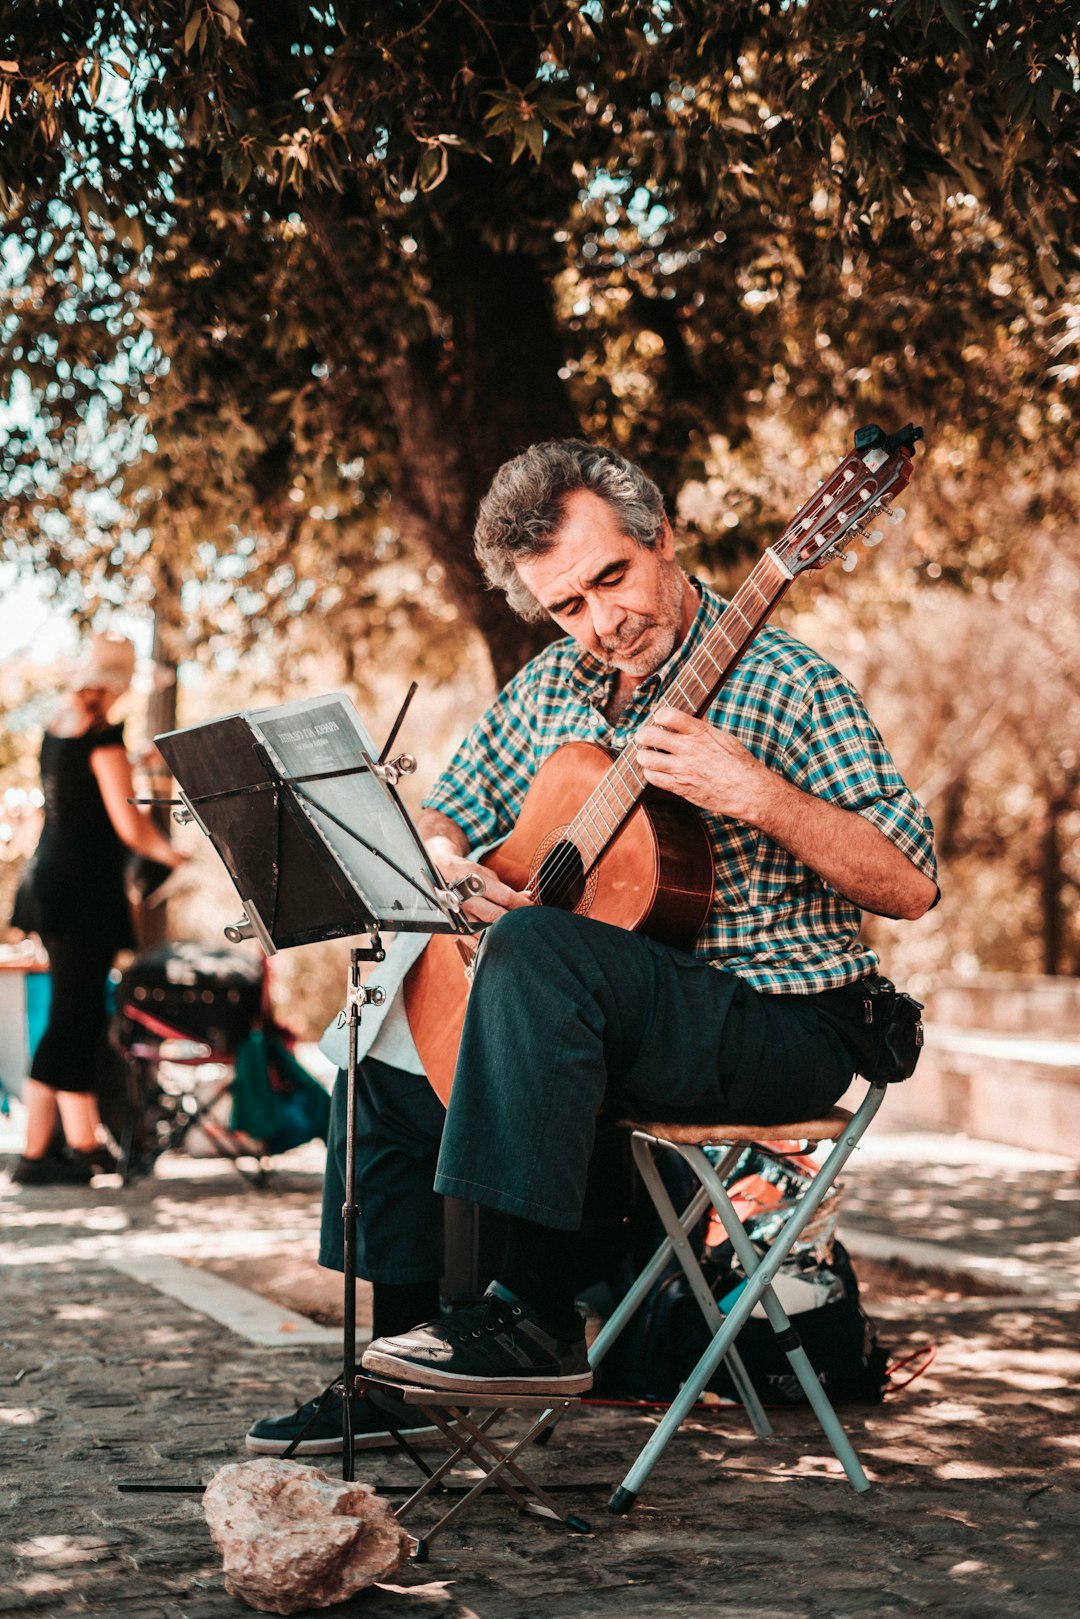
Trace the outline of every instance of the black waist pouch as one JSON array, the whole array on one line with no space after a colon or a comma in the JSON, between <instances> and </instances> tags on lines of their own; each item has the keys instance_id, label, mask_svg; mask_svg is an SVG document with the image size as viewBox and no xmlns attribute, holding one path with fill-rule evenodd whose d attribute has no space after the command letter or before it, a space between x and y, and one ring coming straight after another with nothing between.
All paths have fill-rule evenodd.
<instances>
[{"instance_id":1,"label":"black waist pouch","mask_svg":"<svg viewBox=\"0 0 1080 1619\"><path fill-rule=\"evenodd\" d=\"M871 974L855 983L838 989L821 992L815 997L815 1003L824 1018L841 1034L852 1053L858 1074L875 1083L903 1081L913 1073L922 1050L924 1034L922 1018L923 1003L898 990L892 982L878 974Z\"/></svg>"}]
</instances>

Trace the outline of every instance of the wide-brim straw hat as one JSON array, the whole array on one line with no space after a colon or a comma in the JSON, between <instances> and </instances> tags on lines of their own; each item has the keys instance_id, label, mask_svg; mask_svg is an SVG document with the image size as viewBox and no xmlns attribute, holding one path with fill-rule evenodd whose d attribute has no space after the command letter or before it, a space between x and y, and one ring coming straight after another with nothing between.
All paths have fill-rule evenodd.
<instances>
[{"instance_id":1,"label":"wide-brim straw hat","mask_svg":"<svg viewBox=\"0 0 1080 1619\"><path fill-rule=\"evenodd\" d=\"M132 642L124 637L113 634L96 634L91 640L74 667L71 684L73 690L104 689L119 695L127 690L131 683L135 667L135 650Z\"/></svg>"}]
</instances>

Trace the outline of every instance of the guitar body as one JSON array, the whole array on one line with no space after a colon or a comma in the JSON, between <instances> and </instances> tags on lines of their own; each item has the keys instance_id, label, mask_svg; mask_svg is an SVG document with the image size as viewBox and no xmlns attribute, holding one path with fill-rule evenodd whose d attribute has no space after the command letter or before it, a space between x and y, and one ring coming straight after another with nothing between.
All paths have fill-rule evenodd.
<instances>
[{"instance_id":1,"label":"guitar body","mask_svg":"<svg viewBox=\"0 0 1080 1619\"><path fill-rule=\"evenodd\" d=\"M611 767L614 755L595 743L573 742L563 745L544 762L530 786L513 832L481 862L500 880L518 891L538 882L540 902L649 936L677 947L690 950L707 917L713 899L715 879L712 847L697 811L684 801L649 788L587 873L575 844L562 836ZM461 944L451 936L435 935L404 981L405 1007L412 1035L430 1083L445 1104L450 1094L469 990ZM537 878L542 866L551 878Z\"/></svg>"}]
</instances>

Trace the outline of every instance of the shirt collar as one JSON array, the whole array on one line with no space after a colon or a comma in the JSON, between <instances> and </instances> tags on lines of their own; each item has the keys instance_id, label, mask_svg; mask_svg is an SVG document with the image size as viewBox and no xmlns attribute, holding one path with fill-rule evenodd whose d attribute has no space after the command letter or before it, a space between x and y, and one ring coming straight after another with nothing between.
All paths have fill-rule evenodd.
<instances>
[{"instance_id":1,"label":"shirt collar","mask_svg":"<svg viewBox=\"0 0 1080 1619\"><path fill-rule=\"evenodd\" d=\"M631 707L635 708L644 701L650 701L665 687L678 669L692 656L721 617L727 603L693 575L687 575L700 598L698 608L689 630L683 641L654 673L645 678L636 689ZM567 684L583 699L602 709L606 704L614 685L616 673L587 652L575 646L576 655L567 673Z\"/></svg>"}]
</instances>

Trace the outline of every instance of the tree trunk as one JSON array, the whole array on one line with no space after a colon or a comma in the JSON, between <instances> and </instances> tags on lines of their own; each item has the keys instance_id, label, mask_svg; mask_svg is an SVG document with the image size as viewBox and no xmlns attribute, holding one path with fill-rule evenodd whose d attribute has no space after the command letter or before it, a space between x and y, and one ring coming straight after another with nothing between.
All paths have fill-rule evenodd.
<instances>
[{"instance_id":1,"label":"tree trunk","mask_svg":"<svg viewBox=\"0 0 1080 1619\"><path fill-rule=\"evenodd\" d=\"M384 369L383 382L398 434L398 476L391 513L404 534L427 550L444 568L446 592L464 619L483 635L500 686L554 636L553 625L525 623L510 612L501 593L486 589L473 553L472 536L476 510L498 466L530 444L545 438L574 436L580 429L558 373L563 358L552 316L550 288L533 261L517 254L496 254L478 242L445 254L438 265L437 299L449 318L453 338L447 345L436 339L404 345Z\"/></svg>"},{"instance_id":2,"label":"tree trunk","mask_svg":"<svg viewBox=\"0 0 1080 1619\"><path fill-rule=\"evenodd\" d=\"M1045 974L1055 976L1066 971L1066 911L1065 892L1068 882L1064 868L1065 851L1063 847L1062 823L1071 810L1076 783L1070 779L1064 790L1052 788L1048 791L1039 844L1039 864L1038 869L1041 918L1042 969Z\"/></svg>"}]
</instances>

